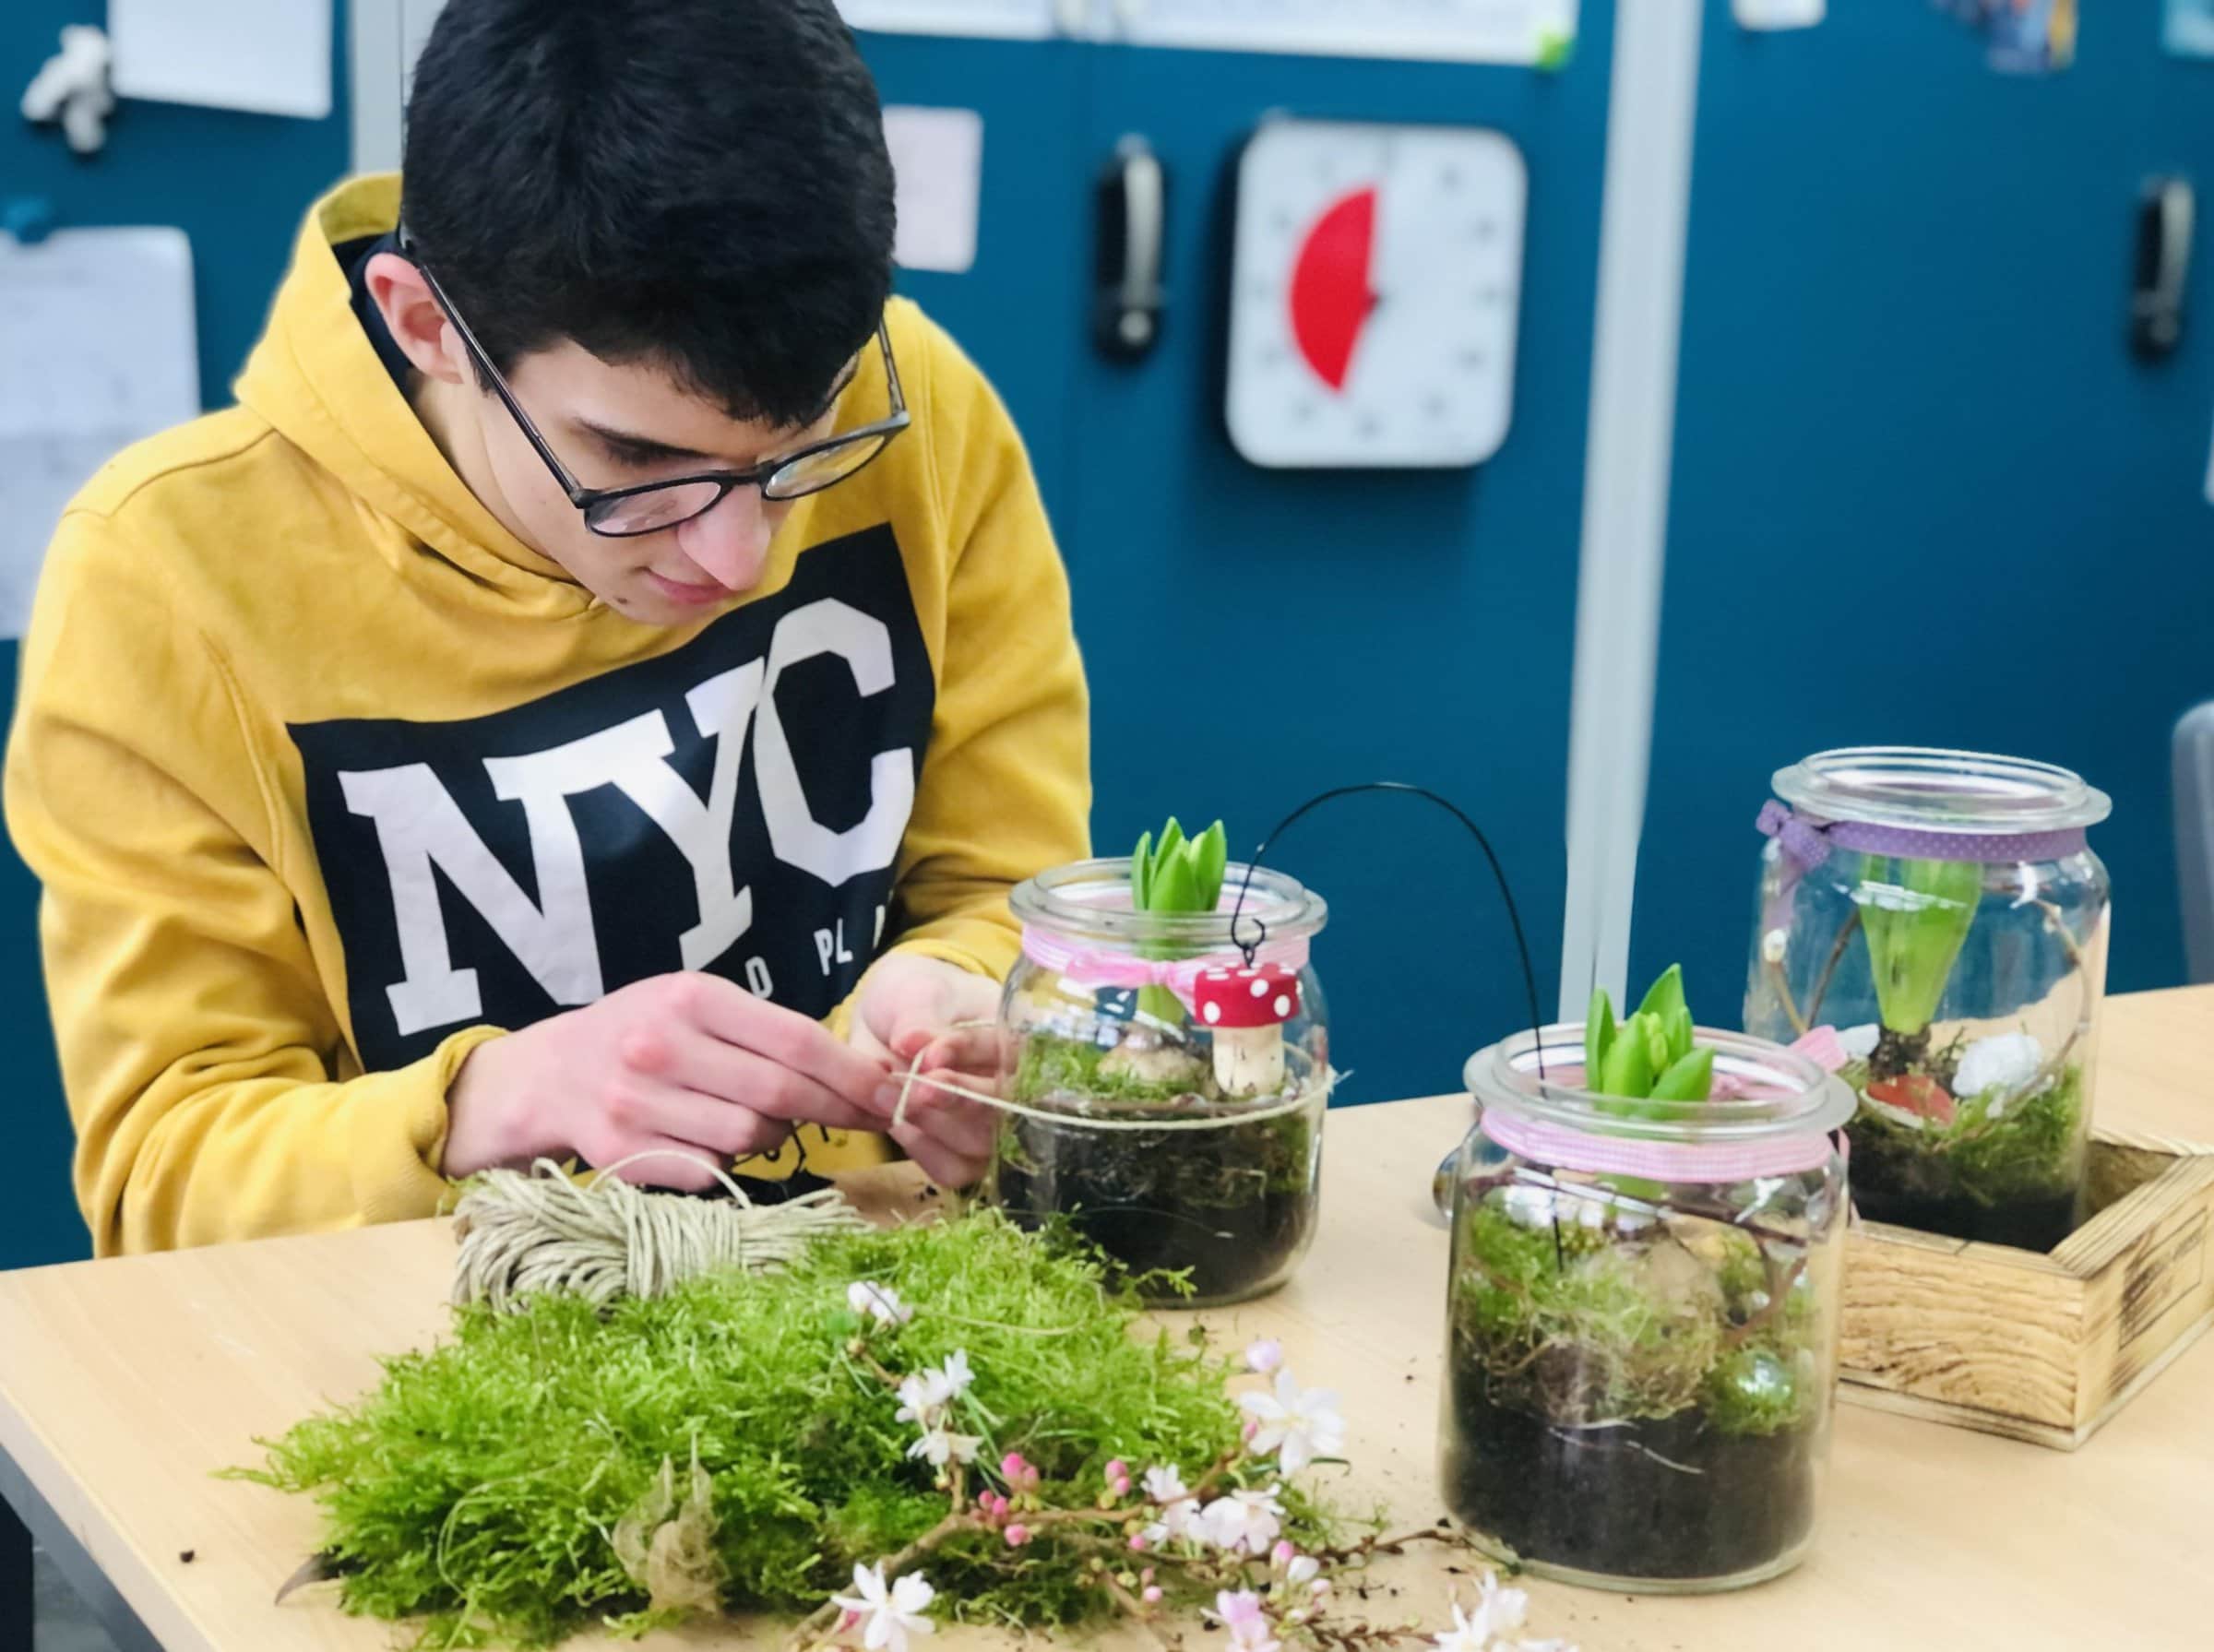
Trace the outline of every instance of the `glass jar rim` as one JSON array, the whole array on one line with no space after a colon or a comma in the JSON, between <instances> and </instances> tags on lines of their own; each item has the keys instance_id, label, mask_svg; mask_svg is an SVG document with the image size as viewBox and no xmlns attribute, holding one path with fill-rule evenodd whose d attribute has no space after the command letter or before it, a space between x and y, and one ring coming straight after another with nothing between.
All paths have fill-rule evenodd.
<instances>
[{"instance_id":1,"label":"glass jar rim","mask_svg":"<svg viewBox=\"0 0 2214 1652\"><path fill-rule=\"evenodd\" d=\"M1962 834L2023 836L2085 827L2105 820L2113 810L2110 797L2063 767L2000 755L1935 748L1860 746L1819 752L1775 773L1772 782L1777 796L1818 824L1840 821Z\"/></svg>"},{"instance_id":2,"label":"glass jar rim","mask_svg":"<svg viewBox=\"0 0 2214 1652\"><path fill-rule=\"evenodd\" d=\"M1525 1030L1473 1054L1463 1070L1466 1086L1480 1109L1498 1108L1530 1121L1593 1135L1670 1144L1735 1144L1835 1131L1851 1119L1857 1103L1851 1089L1814 1061L1774 1042L1739 1032L1695 1028L1695 1044L1715 1050L1715 1072L1770 1092L1726 1099L1684 1102L1639 1100L1635 1118L1616 1111L1623 1103L1585 1087L1541 1076L1541 1063L1545 1070L1581 1069L1585 1061L1584 1023L1549 1025L1539 1034Z\"/></svg>"},{"instance_id":3,"label":"glass jar rim","mask_svg":"<svg viewBox=\"0 0 2214 1652\"><path fill-rule=\"evenodd\" d=\"M1249 867L1234 862L1225 868L1220 899L1214 912L1170 913L1137 912L1131 909L1130 862L1125 859L1091 859L1050 869L1017 885L1009 902L1017 920L1063 934L1112 945L1149 942L1174 943L1203 950L1227 949L1261 937L1253 921L1258 919L1269 941L1304 938L1322 931L1328 918L1326 901L1289 875L1268 868L1251 869L1250 889L1244 887Z\"/></svg>"}]
</instances>

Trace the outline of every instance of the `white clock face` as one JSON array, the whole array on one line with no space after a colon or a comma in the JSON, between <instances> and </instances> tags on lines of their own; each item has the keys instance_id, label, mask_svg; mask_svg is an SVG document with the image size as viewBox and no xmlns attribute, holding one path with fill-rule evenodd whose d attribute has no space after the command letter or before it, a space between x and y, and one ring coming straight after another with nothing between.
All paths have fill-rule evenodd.
<instances>
[{"instance_id":1,"label":"white clock face","mask_svg":"<svg viewBox=\"0 0 2214 1652\"><path fill-rule=\"evenodd\" d=\"M1264 125L1244 149L1238 176L1226 416L1234 446L1253 464L1275 468L1440 468L1475 465L1497 450L1509 425L1528 175L1519 152L1504 136L1487 130L1282 120Z\"/></svg>"}]
</instances>

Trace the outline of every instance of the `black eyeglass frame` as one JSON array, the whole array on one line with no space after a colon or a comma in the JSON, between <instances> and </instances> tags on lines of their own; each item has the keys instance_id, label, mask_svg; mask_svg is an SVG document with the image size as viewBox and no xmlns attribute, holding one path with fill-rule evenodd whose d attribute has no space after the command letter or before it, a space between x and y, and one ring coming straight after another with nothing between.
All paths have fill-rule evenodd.
<instances>
[{"instance_id":1,"label":"black eyeglass frame","mask_svg":"<svg viewBox=\"0 0 2214 1652\"><path fill-rule=\"evenodd\" d=\"M744 470L704 471L618 488L592 489L579 483L541 434L431 269L403 239L399 250L413 263L470 356L591 532L606 538L639 537L673 528L714 510L736 487L759 486L765 499L782 502L803 498L845 482L867 468L911 422L890 344L887 323L880 319L875 334L884 362L891 411L888 416ZM638 529L608 529L593 520L594 513L627 498L704 483L717 484L715 496L684 516ZM820 454L865 442L876 441L876 449L851 469L817 486L782 493L771 491L775 476Z\"/></svg>"}]
</instances>

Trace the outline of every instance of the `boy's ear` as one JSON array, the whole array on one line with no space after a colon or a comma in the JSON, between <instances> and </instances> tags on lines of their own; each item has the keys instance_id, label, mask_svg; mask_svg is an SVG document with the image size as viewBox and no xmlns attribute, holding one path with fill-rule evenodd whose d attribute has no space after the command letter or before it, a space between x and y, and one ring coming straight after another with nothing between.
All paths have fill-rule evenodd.
<instances>
[{"instance_id":1,"label":"boy's ear","mask_svg":"<svg viewBox=\"0 0 2214 1652\"><path fill-rule=\"evenodd\" d=\"M364 271L365 285L392 336L416 370L436 380L456 385L473 382L473 370L465 348L415 264L396 254L381 252L372 256Z\"/></svg>"}]
</instances>

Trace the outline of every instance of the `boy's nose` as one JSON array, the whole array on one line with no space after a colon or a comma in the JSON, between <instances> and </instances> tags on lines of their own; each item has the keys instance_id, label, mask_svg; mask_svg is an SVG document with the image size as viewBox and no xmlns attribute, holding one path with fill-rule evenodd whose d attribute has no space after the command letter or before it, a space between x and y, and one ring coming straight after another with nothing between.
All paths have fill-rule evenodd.
<instances>
[{"instance_id":1,"label":"boy's nose","mask_svg":"<svg viewBox=\"0 0 2214 1652\"><path fill-rule=\"evenodd\" d=\"M757 489L738 487L708 512L677 528L679 549L708 576L734 592L747 590L758 582L775 528Z\"/></svg>"}]
</instances>

